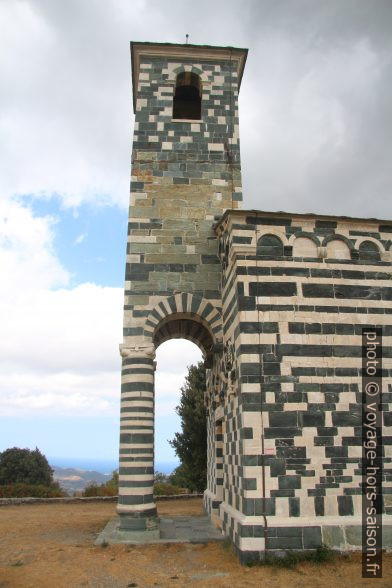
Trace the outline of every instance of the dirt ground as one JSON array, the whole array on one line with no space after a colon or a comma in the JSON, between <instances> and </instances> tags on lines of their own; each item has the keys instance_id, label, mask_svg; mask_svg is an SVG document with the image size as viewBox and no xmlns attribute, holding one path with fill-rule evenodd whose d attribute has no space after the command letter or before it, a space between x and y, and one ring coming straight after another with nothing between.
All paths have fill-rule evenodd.
<instances>
[{"instance_id":1,"label":"dirt ground","mask_svg":"<svg viewBox=\"0 0 392 588\"><path fill-rule=\"evenodd\" d=\"M383 556L383 580L361 580L361 559L359 554L337 559L330 563L319 564L303 563L290 570L267 566L247 568L240 565L230 547L223 543L211 543L204 545L180 544L168 544L137 546L116 545L104 547L93 546L93 541L106 524L115 514L115 503L92 503L88 504L43 504L0 507L0 588L64 588L89 587L93 588L162 587L252 587L285 588L298 587L303 588L363 586L392 587L392 554ZM163 516L185 515L196 516L202 514L201 499L158 502L159 514Z\"/></svg>"}]
</instances>

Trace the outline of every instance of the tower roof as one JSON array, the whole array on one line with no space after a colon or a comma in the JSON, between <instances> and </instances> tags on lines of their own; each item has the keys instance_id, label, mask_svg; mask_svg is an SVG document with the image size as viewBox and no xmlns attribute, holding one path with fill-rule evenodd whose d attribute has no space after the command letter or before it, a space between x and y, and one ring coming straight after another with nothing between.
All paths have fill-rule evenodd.
<instances>
[{"instance_id":1,"label":"tower roof","mask_svg":"<svg viewBox=\"0 0 392 588\"><path fill-rule=\"evenodd\" d=\"M237 61L238 87L239 90L247 55L248 49L229 47L220 47L205 45L162 43L138 42L131 42L132 83L133 85L133 103L135 111L137 86L141 56L156 57L168 57L183 60L187 60L192 59L217 61L218 60Z\"/></svg>"}]
</instances>

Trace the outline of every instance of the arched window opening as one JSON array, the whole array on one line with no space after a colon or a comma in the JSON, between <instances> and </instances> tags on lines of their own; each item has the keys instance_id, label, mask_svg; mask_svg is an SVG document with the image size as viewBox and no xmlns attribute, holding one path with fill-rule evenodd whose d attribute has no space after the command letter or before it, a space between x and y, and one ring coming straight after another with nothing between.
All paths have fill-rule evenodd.
<instances>
[{"instance_id":1,"label":"arched window opening","mask_svg":"<svg viewBox=\"0 0 392 588\"><path fill-rule=\"evenodd\" d=\"M293 257L310 258L316 258L318 255L317 246L315 242L311 239L307 237L297 237L294 242L293 253Z\"/></svg>"},{"instance_id":2,"label":"arched window opening","mask_svg":"<svg viewBox=\"0 0 392 588\"><path fill-rule=\"evenodd\" d=\"M376 261L380 261L380 254L379 249L376 244L370 241L363 241L359 247L359 259L361 260Z\"/></svg>"},{"instance_id":3,"label":"arched window opening","mask_svg":"<svg viewBox=\"0 0 392 588\"><path fill-rule=\"evenodd\" d=\"M281 240L277 236L273 235L263 235L259 240L257 244L257 255L265 257L282 257L284 253L283 252L283 244Z\"/></svg>"},{"instance_id":4,"label":"arched window opening","mask_svg":"<svg viewBox=\"0 0 392 588\"><path fill-rule=\"evenodd\" d=\"M339 239L333 239L327 243L327 258L332 259L345 259L349 260L351 257L350 250L347 244L343 240Z\"/></svg>"},{"instance_id":5,"label":"arched window opening","mask_svg":"<svg viewBox=\"0 0 392 588\"><path fill-rule=\"evenodd\" d=\"M199 77L197 74L190 72L183 72L177 75L176 85L173 103L173 119L182 119L201 120L201 82Z\"/></svg>"}]
</instances>

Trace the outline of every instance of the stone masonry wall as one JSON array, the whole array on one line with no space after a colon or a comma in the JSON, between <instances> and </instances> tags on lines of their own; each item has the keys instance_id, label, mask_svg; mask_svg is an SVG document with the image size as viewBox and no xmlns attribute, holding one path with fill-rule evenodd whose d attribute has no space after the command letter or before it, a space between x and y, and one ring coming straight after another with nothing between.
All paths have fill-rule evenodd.
<instances>
[{"instance_id":1,"label":"stone masonry wall","mask_svg":"<svg viewBox=\"0 0 392 588\"><path fill-rule=\"evenodd\" d=\"M118 510L121 515L134 515L133 528L142 529L151 524L136 519L143 512L155 516L152 493L154 444L154 353L156 345L167 338L181 336L193 340L204 349L210 335L211 343L222 340L220 313L221 307L221 269L218 254L218 240L213 228L214 221L228 209L237 208L242 198L238 125L238 62L227 50L225 58L199 59L197 47L193 57L152 57L147 53L140 56L139 73L135 95L135 120L132 155L132 168L125 283L121 426L120 439L120 494ZM201 120L173 120L173 99L177 75L183 72L193 72L199 76L202 88ZM153 337L159 322L163 325L159 341ZM201 325L198 331L193 322Z\"/></svg>"},{"instance_id":2,"label":"stone masonry wall","mask_svg":"<svg viewBox=\"0 0 392 588\"><path fill-rule=\"evenodd\" d=\"M214 218L228 208L235 208L242 199L238 129L238 83L235 63L225 62L220 63L158 60L145 58L140 67L140 78L137 96L132 161L131 204L129 214L129 236L127 252L126 283L125 291L127 319L124 329L124 338L142 335L144 318L161 297L176 292L192 292L220 304L220 267L217 257L217 240L212 228ZM184 70L196 72L202 80L202 121L172 121L173 95L176 75Z\"/></svg>"},{"instance_id":3,"label":"stone masonry wall","mask_svg":"<svg viewBox=\"0 0 392 588\"><path fill-rule=\"evenodd\" d=\"M391 515L392 478L391 474L392 332L391 241L392 225L352 219L327 219L318 217L241 211L226 214L218 227L223 273L223 328L225 345L235 344L235 372L238 376L237 441L235 452L238 456L237 479L238 496L228 501L228 507L220 505L227 532L241 551L260 552L266 540L269 549L307 548L322 543L324 525L359 525L361 512L361 335L363 326L380 326L383 332L384 420L384 485L385 513ZM231 488L232 447L227 443L224 486ZM265 235L264 242L276 243L277 236L283 245L280 250L261 246ZM224 398L224 411L233 410L233 399ZM361 535L359 526L354 539Z\"/></svg>"}]
</instances>

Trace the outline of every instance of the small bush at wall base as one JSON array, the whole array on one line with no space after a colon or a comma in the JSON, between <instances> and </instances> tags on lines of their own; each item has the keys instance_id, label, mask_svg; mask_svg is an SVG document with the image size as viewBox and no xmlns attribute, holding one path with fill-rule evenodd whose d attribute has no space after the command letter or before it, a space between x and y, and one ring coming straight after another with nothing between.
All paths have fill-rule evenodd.
<instances>
[{"instance_id":1,"label":"small bush at wall base","mask_svg":"<svg viewBox=\"0 0 392 588\"><path fill-rule=\"evenodd\" d=\"M287 551L285 555L280 557L275 555L269 554L266 555L265 559L258 561L249 562L246 566L251 567L258 565L266 565L284 568L293 568L298 564L303 562L324 563L332 561L335 557L335 553L331 549L324 545L319 547L314 551L307 551L303 552L297 551Z\"/></svg>"},{"instance_id":2,"label":"small bush at wall base","mask_svg":"<svg viewBox=\"0 0 392 588\"><path fill-rule=\"evenodd\" d=\"M67 493L61 489L57 483L47 486L35 484L16 483L14 484L0 485L0 498L24 498L28 497L39 498L54 498L67 496Z\"/></svg>"},{"instance_id":3,"label":"small bush at wall base","mask_svg":"<svg viewBox=\"0 0 392 588\"><path fill-rule=\"evenodd\" d=\"M310 561L314 561L316 563L320 563L332 561L336 555L335 552L328 547L324 545L322 546L317 548L315 552L310 555L313 555L313 559Z\"/></svg>"},{"instance_id":4,"label":"small bush at wall base","mask_svg":"<svg viewBox=\"0 0 392 588\"><path fill-rule=\"evenodd\" d=\"M222 542L221 544L223 548L223 549L228 550L232 550L233 546L232 540L228 537L226 537Z\"/></svg>"}]
</instances>

